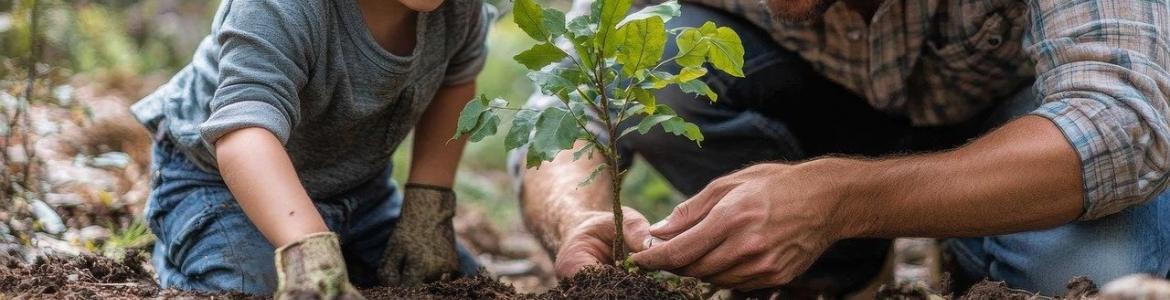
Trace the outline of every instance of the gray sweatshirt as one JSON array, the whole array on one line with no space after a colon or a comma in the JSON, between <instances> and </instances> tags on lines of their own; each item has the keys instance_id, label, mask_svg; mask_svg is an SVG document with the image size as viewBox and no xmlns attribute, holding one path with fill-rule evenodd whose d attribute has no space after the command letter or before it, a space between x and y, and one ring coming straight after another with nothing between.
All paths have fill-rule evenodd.
<instances>
[{"instance_id":1,"label":"gray sweatshirt","mask_svg":"<svg viewBox=\"0 0 1170 300\"><path fill-rule=\"evenodd\" d=\"M495 10L478 0L448 0L436 11L418 14L417 44L411 56L395 56L379 46L368 30L355 0L224 0L217 11L210 35L201 42L191 63L159 89L131 107L132 113L151 131L169 140L201 169L216 173L215 140L234 130L253 126L269 130L284 144L306 190L313 199L332 197L376 176L390 165L391 154L414 126L440 87L471 82L482 68L486 54L484 39Z\"/></svg>"}]
</instances>

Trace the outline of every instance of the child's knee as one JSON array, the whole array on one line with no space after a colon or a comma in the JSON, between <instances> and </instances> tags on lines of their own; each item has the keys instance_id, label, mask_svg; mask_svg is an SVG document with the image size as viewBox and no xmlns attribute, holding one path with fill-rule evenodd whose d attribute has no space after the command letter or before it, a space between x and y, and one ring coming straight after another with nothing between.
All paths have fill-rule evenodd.
<instances>
[{"instance_id":1,"label":"child's knee","mask_svg":"<svg viewBox=\"0 0 1170 300\"><path fill-rule=\"evenodd\" d=\"M272 246L247 218L239 207L233 203L209 201L191 202L195 205L178 207L163 218L157 243L155 254L161 257L155 259L154 263L163 287L191 290L220 291L237 291L253 294L266 294L275 289L276 281Z\"/></svg>"}]
</instances>

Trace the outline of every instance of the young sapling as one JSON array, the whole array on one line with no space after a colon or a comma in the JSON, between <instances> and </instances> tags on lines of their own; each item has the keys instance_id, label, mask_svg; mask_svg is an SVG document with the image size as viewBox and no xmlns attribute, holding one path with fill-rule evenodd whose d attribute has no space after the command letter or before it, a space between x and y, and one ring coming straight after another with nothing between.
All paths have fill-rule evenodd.
<instances>
[{"instance_id":1,"label":"young sapling","mask_svg":"<svg viewBox=\"0 0 1170 300\"><path fill-rule=\"evenodd\" d=\"M580 185L589 185L601 171L607 171L613 188L611 198L616 233L612 248L616 266L627 257L622 234L621 183L626 171L619 167L618 140L633 131L643 135L658 125L668 133L687 138L700 146L704 138L698 126L681 118L670 107L656 102L654 91L676 84L682 91L717 100L717 95L700 78L708 73L707 64L732 76L743 77L744 49L735 30L708 22L697 28L685 27L666 30L665 23L680 14L680 5L675 1L669 1L628 14L633 0L597 0L592 4L590 14L577 17L567 22L564 12L542 7L533 0L516 0L513 9L513 19L520 29L539 43L513 58L531 70L528 76L544 94L557 97L562 104L545 108L508 108L508 101L480 96L468 103L459 117L455 138L466 135L473 143L495 134L500 122L498 111L513 111L515 116L504 140L507 150L527 148L527 167L538 167L544 161L552 161L560 151L571 149L578 139L587 143L573 154L574 160L586 155L598 154L605 160ZM676 37L677 55L663 59L668 34ZM601 124L603 132L595 132L585 129L590 117ZM638 124L619 132L619 124L640 117ZM556 46L557 41L572 44L573 56ZM670 62L680 67L676 75L662 70Z\"/></svg>"}]
</instances>

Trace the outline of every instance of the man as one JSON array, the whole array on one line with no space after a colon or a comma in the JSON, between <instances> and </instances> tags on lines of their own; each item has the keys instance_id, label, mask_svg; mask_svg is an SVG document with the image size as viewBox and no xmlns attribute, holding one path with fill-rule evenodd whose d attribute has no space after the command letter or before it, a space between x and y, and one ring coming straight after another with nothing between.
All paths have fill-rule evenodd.
<instances>
[{"instance_id":1,"label":"man","mask_svg":"<svg viewBox=\"0 0 1170 300\"><path fill-rule=\"evenodd\" d=\"M890 238L912 236L944 238L945 248L958 266L952 270L961 283L988 277L1024 289L1060 295L1068 278L1084 274L1101 283L1133 272L1165 277L1170 270L1170 194L1165 193L1170 165L1170 127L1167 97L1170 93L1170 8L1166 1L1120 0L766 0L705 0L683 6L683 16L670 21L667 27L698 26L709 19L738 31L746 48L745 79L714 75L705 79L719 94L719 102L710 104L674 89L661 91L657 98L700 126L706 137L702 149L661 131L626 137L621 144L624 157L640 154L689 199L653 227L638 212L626 208L625 239L637 265L705 279L722 287L750 290L780 286L832 294L851 294L876 276L888 252ZM517 159L523 213L530 228L555 255L558 276L569 276L586 265L612 261L608 246L613 237L606 179L578 189L576 184L601 161L585 159L576 162L567 153L537 169L524 170Z\"/></svg>"}]
</instances>

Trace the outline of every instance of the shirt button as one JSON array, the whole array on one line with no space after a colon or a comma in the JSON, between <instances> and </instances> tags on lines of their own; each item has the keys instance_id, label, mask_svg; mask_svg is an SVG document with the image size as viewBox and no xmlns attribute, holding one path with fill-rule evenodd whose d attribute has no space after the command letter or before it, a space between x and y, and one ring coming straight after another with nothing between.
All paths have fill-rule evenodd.
<instances>
[{"instance_id":1,"label":"shirt button","mask_svg":"<svg viewBox=\"0 0 1170 300\"><path fill-rule=\"evenodd\" d=\"M846 33L846 37L850 40L856 41L860 40L863 34L860 30L851 30Z\"/></svg>"}]
</instances>

